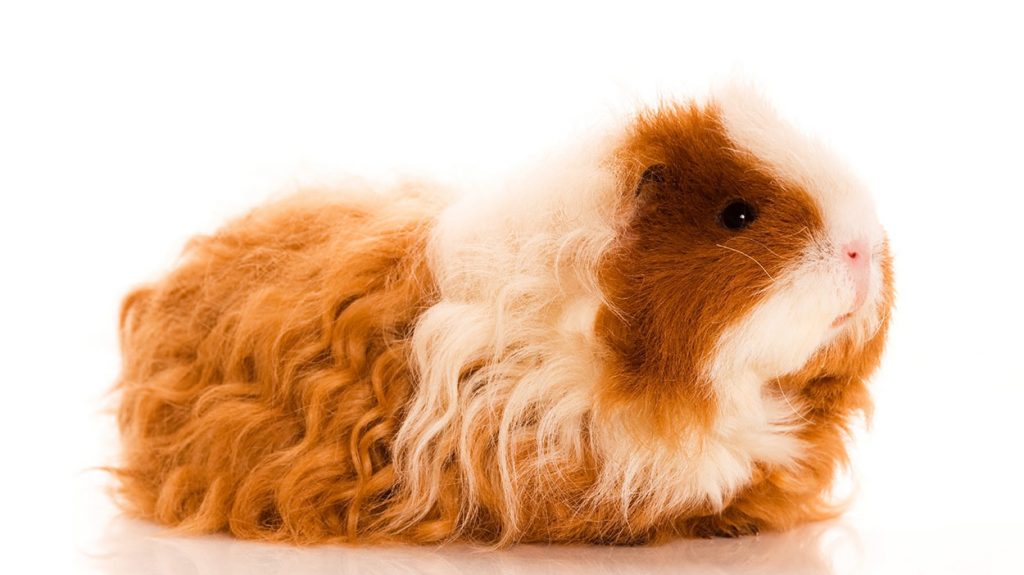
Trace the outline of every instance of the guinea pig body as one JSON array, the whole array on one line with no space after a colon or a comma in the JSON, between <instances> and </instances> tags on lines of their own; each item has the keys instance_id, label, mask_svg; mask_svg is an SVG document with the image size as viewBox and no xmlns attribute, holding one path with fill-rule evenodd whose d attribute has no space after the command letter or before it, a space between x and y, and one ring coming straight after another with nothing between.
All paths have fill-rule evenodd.
<instances>
[{"instance_id":1,"label":"guinea pig body","mask_svg":"<svg viewBox=\"0 0 1024 575\"><path fill-rule=\"evenodd\" d=\"M871 409L865 382L880 360L893 296L888 246L869 199L855 179L820 146L781 122L758 96L733 86L699 104L667 105L644 112L600 142L588 144L491 194L448 200L444 192L417 185L387 192L309 193L263 207L190 244L180 265L165 278L128 295L122 313L123 372L119 382L123 464L116 470L124 506L140 516L193 531L228 531L242 537L300 542L404 540L423 543L459 539L501 544L523 541L645 542L676 536L740 535L832 516L829 491L838 467L846 462L845 436L856 416Z\"/></svg>"}]
</instances>

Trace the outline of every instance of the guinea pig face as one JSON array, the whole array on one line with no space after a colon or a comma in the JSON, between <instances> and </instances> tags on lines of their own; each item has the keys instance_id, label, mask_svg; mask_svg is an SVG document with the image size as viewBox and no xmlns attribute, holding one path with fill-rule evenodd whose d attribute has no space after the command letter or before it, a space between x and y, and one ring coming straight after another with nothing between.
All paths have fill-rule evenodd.
<instances>
[{"instance_id":1,"label":"guinea pig face","mask_svg":"<svg viewBox=\"0 0 1024 575\"><path fill-rule=\"evenodd\" d=\"M854 350L874 336L888 311L890 287L885 237L870 200L859 185L825 149L777 119L765 103L746 91L724 92L703 106L666 106L639 117L621 154L631 210L617 245L609 254L602 277L613 311L599 319L610 344L619 354L620 372L614 383L628 397L644 396L656 403L669 394L707 396L709 391L742 380L763 381L799 370L817 352L841 340Z\"/></svg>"}]
</instances>

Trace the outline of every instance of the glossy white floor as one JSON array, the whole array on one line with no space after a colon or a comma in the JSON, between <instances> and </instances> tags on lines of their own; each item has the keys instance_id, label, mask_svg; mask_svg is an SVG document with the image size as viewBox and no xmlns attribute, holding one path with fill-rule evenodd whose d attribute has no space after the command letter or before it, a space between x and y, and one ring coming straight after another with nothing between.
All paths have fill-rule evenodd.
<instances>
[{"instance_id":1,"label":"glossy white floor","mask_svg":"<svg viewBox=\"0 0 1024 575\"><path fill-rule=\"evenodd\" d=\"M1021 175L1024 87L1019 71L1024 42L1013 3L846 3L739 2L510 3L500 9L478 2L357 3L140 2L0 2L0 380L3 390L0 420L0 572L145 574L284 573L776 573L799 574L1024 573L1024 465L1022 459L1024 280L1020 271L1024 196ZM841 521L739 540L679 541L655 548L518 547L502 551L444 548L296 548L250 544L220 537L183 538L119 517L104 493L105 475L89 469L112 462L118 446L103 395L119 370L115 326L119 299L130 287L167 269L188 235L205 231L283 187L345 172L376 177L402 167L404 173L476 178L509 169L575 131L635 101L693 92L735 68L757 80L785 113L832 143L873 190L896 257L898 301L887 357L872 386L878 406L872 429L857 440L854 507Z\"/></svg>"},{"instance_id":2,"label":"glossy white floor","mask_svg":"<svg viewBox=\"0 0 1024 575\"><path fill-rule=\"evenodd\" d=\"M846 522L807 526L784 534L766 535L736 541L724 540L680 541L652 548L570 547L522 546L500 551L481 550L457 546L438 548L387 547L381 548L325 548L301 549L237 541L219 537L197 538L160 537L151 526L120 520L111 524L100 543L84 552L81 565L98 573L116 575L157 574L161 575L238 573L242 574L375 575L379 574L498 575L580 574L595 575L626 573L649 574L730 574L839 575L856 573L933 574L1019 573L1021 529L974 530L967 532L940 530L901 532L897 530L868 533Z\"/></svg>"}]
</instances>

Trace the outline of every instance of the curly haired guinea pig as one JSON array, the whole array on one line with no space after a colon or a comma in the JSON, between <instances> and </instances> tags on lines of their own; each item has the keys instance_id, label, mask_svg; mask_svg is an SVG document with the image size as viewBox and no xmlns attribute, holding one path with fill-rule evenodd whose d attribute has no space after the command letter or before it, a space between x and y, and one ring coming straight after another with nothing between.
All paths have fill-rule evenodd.
<instances>
[{"instance_id":1,"label":"curly haired guinea pig","mask_svg":"<svg viewBox=\"0 0 1024 575\"><path fill-rule=\"evenodd\" d=\"M865 382L880 360L893 296L887 241L865 189L824 148L781 121L757 94L735 85L715 92L701 103L666 104L641 112L597 142L592 141L489 194L468 194L454 201L429 186L405 185L396 190L307 193L259 208L213 234L191 241L179 266L166 277L127 296L123 307L119 421L125 451L117 474L123 506L137 515L194 532L227 531L239 537L300 543L465 540L498 544L528 541L643 543L678 536L732 536L782 528L836 514L828 491L845 458L849 425L871 406Z\"/></svg>"}]
</instances>

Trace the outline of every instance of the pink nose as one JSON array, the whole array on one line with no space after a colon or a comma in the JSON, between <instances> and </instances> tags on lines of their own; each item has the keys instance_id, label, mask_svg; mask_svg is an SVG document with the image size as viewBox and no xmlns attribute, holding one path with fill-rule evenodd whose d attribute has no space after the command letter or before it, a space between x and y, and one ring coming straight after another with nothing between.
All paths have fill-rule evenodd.
<instances>
[{"instance_id":1,"label":"pink nose","mask_svg":"<svg viewBox=\"0 0 1024 575\"><path fill-rule=\"evenodd\" d=\"M867 243L861 240L857 240L846 244L841 249L841 256L855 288L855 299L851 313L859 309L865 302L870 284L871 270L871 251Z\"/></svg>"}]
</instances>

